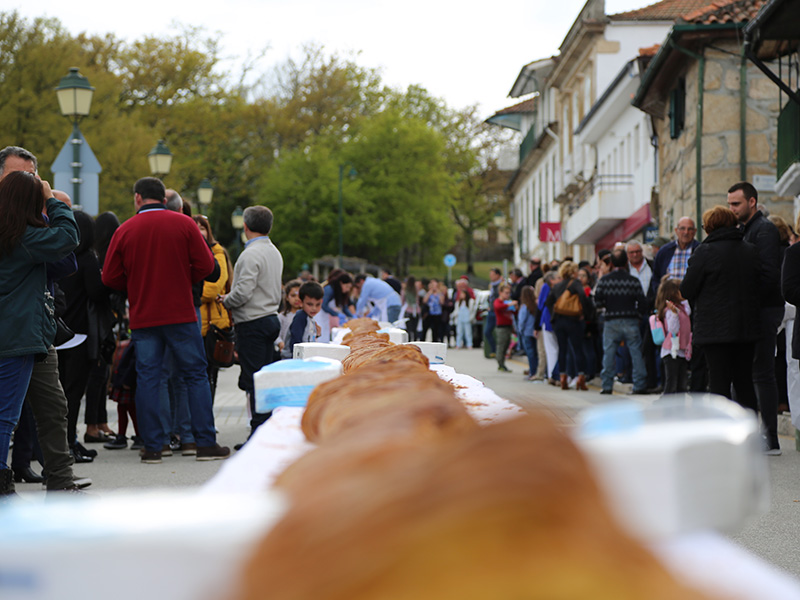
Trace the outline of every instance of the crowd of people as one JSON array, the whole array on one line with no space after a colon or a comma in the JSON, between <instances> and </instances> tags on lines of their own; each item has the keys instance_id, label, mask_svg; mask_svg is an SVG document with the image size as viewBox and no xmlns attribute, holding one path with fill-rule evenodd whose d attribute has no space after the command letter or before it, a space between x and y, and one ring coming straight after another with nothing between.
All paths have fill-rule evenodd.
<instances>
[{"instance_id":1,"label":"crowd of people","mask_svg":"<svg viewBox=\"0 0 800 600\"><path fill-rule=\"evenodd\" d=\"M486 319L484 351L498 361L498 370L505 371L509 324L514 329L528 358L527 379L547 382L565 389L587 390L586 382L599 374L602 394L612 394L615 382L632 383L632 394L706 392L723 395L760 414L766 454L781 454L776 428L779 406L788 405L785 322L792 319L800 297L800 246L794 245L798 238L791 226L778 216L768 216L758 202L758 190L745 181L729 188L726 205L713 206L702 215L703 242L697 241L695 221L685 216L678 221L674 241L660 239L650 246L633 239L599 251L594 262L576 263L570 258L545 264L536 256L531 259L529 276L513 272L506 283L496 269L491 276L492 319ZM800 357L800 336L794 329L791 357Z\"/></svg>"},{"instance_id":2,"label":"crowd of people","mask_svg":"<svg viewBox=\"0 0 800 600\"><path fill-rule=\"evenodd\" d=\"M253 374L274 361L291 358L296 343L331 340L332 330L353 318L368 316L405 328L410 341L430 340L461 348L480 347L501 372L512 372L505 361L516 352L527 357L526 380L582 390L599 374L602 394L612 394L616 382L633 383L632 394L708 391L729 397L762 416L767 453L778 454L777 411L786 394L786 360L777 337L787 314L800 302L800 246L790 225L760 209L756 189L746 181L729 188L727 206L715 206L703 214L704 240L697 242L695 222L686 216L678 220L674 240L647 245L633 239L599 251L594 262L530 258L528 275L515 268L505 278L499 268L491 269L487 303L463 275L450 287L436 279L397 279L387 270L377 277L335 269L320 283L307 273L283 284L283 257L270 238L274 215L263 205L244 209L245 247L234 264L214 236L211 222L155 177L141 178L133 187L136 215L121 224L112 212L93 217L70 208L70 198L38 178L36 156L13 145L0 151L0 209L6 218L0 225L0 389L0 498L13 494L15 482L44 482L49 491L80 493L91 481L73 474L72 464L93 461L98 453L83 444L103 443L108 450L139 449L142 463L157 464L176 451L201 461L226 459L232 451L217 444L213 405L219 368L233 362L219 358L217 344L234 339L240 371L238 382L249 404L251 434L271 416L256 410ZM107 396L117 401L119 430L112 432L106 410ZM800 356L800 336L795 328L791 354ZM84 400L84 434L78 435L78 417ZM31 466L34 459L45 467L40 475ZM6 456L14 439L10 465Z\"/></svg>"}]
</instances>

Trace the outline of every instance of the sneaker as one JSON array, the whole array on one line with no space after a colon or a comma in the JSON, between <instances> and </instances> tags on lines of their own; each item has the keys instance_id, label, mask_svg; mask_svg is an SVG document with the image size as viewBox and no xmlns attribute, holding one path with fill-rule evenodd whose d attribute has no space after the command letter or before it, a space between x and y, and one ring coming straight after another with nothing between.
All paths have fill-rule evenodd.
<instances>
[{"instance_id":1,"label":"sneaker","mask_svg":"<svg viewBox=\"0 0 800 600\"><path fill-rule=\"evenodd\" d=\"M782 453L779 442L777 438L773 440L769 440L767 436L762 436L762 445L764 454L768 456L780 456Z\"/></svg>"},{"instance_id":2,"label":"sneaker","mask_svg":"<svg viewBox=\"0 0 800 600\"><path fill-rule=\"evenodd\" d=\"M170 441L169 446L172 451L176 451L180 450L181 446L181 442L179 437L172 435Z\"/></svg>"},{"instance_id":3,"label":"sneaker","mask_svg":"<svg viewBox=\"0 0 800 600\"><path fill-rule=\"evenodd\" d=\"M143 440L140 436L134 435L131 439L132 442L130 448L132 450L138 450L143 448L144 446Z\"/></svg>"},{"instance_id":4,"label":"sneaker","mask_svg":"<svg viewBox=\"0 0 800 600\"><path fill-rule=\"evenodd\" d=\"M162 451L152 451L144 449L141 455L141 462L147 464L158 464L162 463Z\"/></svg>"},{"instance_id":5,"label":"sneaker","mask_svg":"<svg viewBox=\"0 0 800 600\"><path fill-rule=\"evenodd\" d=\"M126 435L118 434L113 439L107 442L103 446L104 448L112 450L115 449L122 449L126 448L128 443Z\"/></svg>"},{"instance_id":6,"label":"sneaker","mask_svg":"<svg viewBox=\"0 0 800 600\"><path fill-rule=\"evenodd\" d=\"M182 456L195 456L197 453L197 447L196 443L184 443L186 444L181 444L180 449Z\"/></svg>"},{"instance_id":7,"label":"sneaker","mask_svg":"<svg viewBox=\"0 0 800 600\"><path fill-rule=\"evenodd\" d=\"M602 395L610 395L614 392L610 389L602 389L600 393Z\"/></svg>"},{"instance_id":8,"label":"sneaker","mask_svg":"<svg viewBox=\"0 0 800 600\"><path fill-rule=\"evenodd\" d=\"M74 477L73 482L76 487L80 489L83 489L92 485L92 479L87 477Z\"/></svg>"},{"instance_id":9,"label":"sneaker","mask_svg":"<svg viewBox=\"0 0 800 600\"><path fill-rule=\"evenodd\" d=\"M509 373L512 372L511 370L504 366L500 366L502 367L498 367L498 371L505 372Z\"/></svg>"},{"instance_id":10,"label":"sneaker","mask_svg":"<svg viewBox=\"0 0 800 600\"><path fill-rule=\"evenodd\" d=\"M213 446L198 446L196 450L196 460L199 461L223 460L229 457L231 453L230 449L227 447L221 447L218 443Z\"/></svg>"}]
</instances>

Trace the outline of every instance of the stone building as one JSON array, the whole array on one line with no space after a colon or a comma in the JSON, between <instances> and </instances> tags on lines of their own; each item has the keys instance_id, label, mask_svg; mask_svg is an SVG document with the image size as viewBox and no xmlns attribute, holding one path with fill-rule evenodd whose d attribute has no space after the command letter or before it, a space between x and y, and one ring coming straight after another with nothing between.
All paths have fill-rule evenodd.
<instances>
[{"instance_id":1,"label":"stone building","mask_svg":"<svg viewBox=\"0 0 800 600\"><path fill-rule=\"evenodd\" d=\"M670 236L680 216L692 216L700 224L702 212L716 204L726 204L727 190L734 182L749 180L759 189L759 200L773 213L793 222L792 199L774 193L777 156L777 120L780 108L774 86L767 76L745 57L743 29L764 4L764 0L721 0L682 16L659 48L643 50L640 60L647 65L641 84L633 100L634 105L653 117L654 127L658 140L659 192L651 205L651 213L662 235Z\"/></svg>"}]
</instances>

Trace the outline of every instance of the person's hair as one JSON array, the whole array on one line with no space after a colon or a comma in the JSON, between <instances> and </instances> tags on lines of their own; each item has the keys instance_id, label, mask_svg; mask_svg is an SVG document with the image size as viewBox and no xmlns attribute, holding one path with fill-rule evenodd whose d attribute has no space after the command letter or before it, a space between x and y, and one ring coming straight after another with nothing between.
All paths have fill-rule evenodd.
<instances>
[{"instance_id":1,"label":"person's hair","mask_svg":"<svg viewBox=\"0 0 800 600\"><path fill-rule=\"evenodd\" d=\"M547 264L546 262L540 265L540 269L541 269L543 275L551 271L551 267L548 262Z\"/></svg>"},{"instance_id":2,"label":"person's hair","mask_svg":"<svg viewBox=\"0 0 800 600\"><path fill-rule=\"evenodd\" d=\"M164 203L166 192L164 184L160 179L153 177L145 177L138 180L134 185L133 192L141 196L143 200L154 200Z\"/></svg>"},{"instance_id":3,"label":"person's hair","mask_svg":"<svg viewBox=\"0 0 800 600\"><path fill-rule=\"evenodd\" d=\"M0 258L10 255L23 237L28 226L39 227L47 227L42 214L44 203L41 181L34 174L24 171L19 171L11 173L0 181L0 230Z\"/></svg>"},{"instance_id":4,"label":"person's hair","mask_svg":"<svg viewBox=\"0 0 800 600\"><path fill-rule=\"evenodd\" d=\"M611 266L615 268L622 268L628 266L628 260L627 251L623 248L618 248L611 252Z\"/></svg>"},{"instance_id":5,"label":"person's hair","mask_svg":"<svg viewBox=\"0 0 800 600\"><path fill-rule=\"evenodd\" d=\"M217 241L213 234L213 232L207 217L200 215L195 215L191 217L199 226L206 230L207 234L207 240L210 245L217 243Z\"/></svg>"},{"instance_id":6,"label":"person's hair","mask_svg":"<svg viewBox=\"0 0 800 600\"><path fill-rule=\"evenodd\" d=\"M502 273L500 269L496 267L489 269L496 274L502 276Z\"/></svg>"},{"instance_id":7,"label":"person's hair","mask_svg":"<svg viewBox=\"0 0 800 600\"><path fill-rule=\"evenodd\" d=\"M658 288L655 303L655 307L659 318L663 323L665 314L666 302L670 301L676 304L680 304L681 297L680 294L680 279L670 278L669 275L665 275L662 280Z\"/></svg>"},{"instance_id":8,"label":"person's hair","mask_svg":"<svg viewBox=\"0 0 800 600\"><path fill-rule=\"evenodd\" d=\"M98 257L99 265L103 265L109 244L113 235L120 225L120 221L114 212L108 211L97 216L95 220L95 241L94 246Z\"/></svg>"},{"instance_id":9,"label":"person's hair","mask_svg":"<svg viewBox=\"0 0 800 600\"><path fill-rule=\"evenodd\" d=\"M561 278L567 280L573 278L578 269L577 265L573 261L569 260L565 260L558 268L558 272Z\"/></svg>"},{"instance_id":10,"label":"person's hair","mask_svg":"<svg viewBox=\"0 0 800 600\"><path fill-rule=\"evenodd\" d=\"M728 194L733 193L737 191L742 191L745 198L747 201L751 198L755 199L757 204L758 198L758 193L755 187L750 183L746 181L742 181L735 184L728 189Z\"/></svg>"},{"instance_id":11,"label":"person's hair","mask_svg":"<svg viewBox=\"0 0 800 600\"><path fill-rule=\"evenodd\" d=\"M14 156L24 160L33 162L34 169L38 169L38 162L36 156L24 148L16 146L8 146L0 150L0 175L4 174L5 167L5 163L8 157Z\"/></svg>"},{"instance_id":12,"label":"person's hair","mask_svg":"<svg viewBox=\"0 0 800 600\"><path fill-rule=\"evenodd\" d=\"M736 226L737 220L735 213L726 206L717 205L703 212L702 217L703 227L707 234L712 232L720 228Z\"/></svg>"},{"instance_id":13,"label":"person's hair","mask_svg":"<svg viewBox=\"0 0 800 600\"><path fill-rule=\"evenodd\" d=\"M318 282L313 281L309 281L301 284L299 291L299 296L301 300L305 299L307 297L321 300L324 295L324 291L322 287Z\"/></svg>"},{"instance_id":14,"label":"person's hair","mask_svg":"<svg viewBox=\"0 0 800 600\"><path fill-rule=\"evenodd\" d=\"M368 277L365 273L360 273L355 276L354 281L354 285L358 285L362 282Z\"/></svg>"},{"instance_id":15,"label":"person's hair","mask_svg":"<svg viewBox=\"0 0 800 600\"><path fill-rule=\"evenodd\" d=\"M520 301L527 307L529 312L533 315L535 315L536 309L536 298L534 288L528 285L522 287L520 294Z\"/></svg>"},{"instance_id":16,"label":"person's hair","mask_svg":"<svg viewBox=\"0 0 800 600\"><path fill-rule=\"evenodd\" d=\"M771 215L767 218L777 227L779 233L781 242L784 244L790 244L790 239L795 233L790 225L781 217L777 215Z\"/></svg>"},{"instance_id":17,"label":"person's hair","mask_svg":"<svg viewBox=\"0 0 800 600\"><path fill-rule=\"evenodd\" d=\"M190 202L184 199L182 199L182 208L181 212L185 215L191 217L192 217L192 207Z\"/></svg>"},{"instance_id":18,"label":"person's hair","mask_svg":"<svg viewBox=\"0 0 800 600\"><path fill-rule=\"evenodd\" d=\"M543 278L545 283L549 285L551 285L553 280L557 278L559 276L557 271L551 269L544 274Z\"/></svg>"},{"instance_id":19,"label":"person's hair","mask_svg":"<svg viewBox=\"0 0 800 600\"><path fill-rule=\"evenodd\" d=\"M173 189L168 189L165 193L166 202L165 203L166 208L172 211L177 212L183 212L183 200L179 194Z\"/></svg>"},{"instance_id":20,"label":"person's hair","mask_svg":"<svg viewBox=\"0 0 800 600\"><path fill-rule=\"evenodd\" d=\"M523 273L522 272L519 268L515 268L513 271L514 275L519 278L521 278L523 277Z\"/></svg>"},{"instance_id":21,"label":"person's hair","mask_svg":"<svg viewBox=\"0 0 800 600\"><path fill-rule=\"evenodd\" d=\"M638 247L643 249L643 246L641 242L637 240L633 239L632 239L625 242L625 246L626 248L632 246Z\"/></svg>"},{"instance_id":22,"label":"person's hair","mask_svg":"<svg viewBox=\"0 0 800 600\"><path fill-rule=\"evenodd\" d=\"M74 211L73 215L77 224L80 236L80 241L78 246L74 251L77 256L87 251L94 251L93 248L95 236L95 220L89 215L81 211Z\"/></svg>"},{"instance_id":23,"label":"person's hair","mask_svg":"<svg viewBox=\"0 0 800 600\"><path fill-rule=\"evenodd\" d=\"M591 288L594 282L594 279L593 274L590 267L586 266L578 268L578 273L583 272L587 275L588 284Z\"/></svg>"},{"instance_id":24,"label":"person's hair","mask_svg":"<svg viewBox=\"0 0 800 600\"><path fill-rule=\"evenodd\" d=\"M301 279L294 279L287 282L284 286L284 291L282 300L283 304L282 312L285 316L290 313L292 308L288 300L288 296L292 289L296 288L300 288L304 283Z\"/></svg>"},{"instance_id":25,"label":"person's hair","mask_svg":"<svg viewBox=\"0 0 800 600\"><path fill-rule=\"evenodd\" d=\"M540 257L536 256L531 256L529 259L529 263L535 263L541 265L542 261Z\"/></svg>"},{"instance_id":26,"label":"person's hair","mask_svg":"<svg viewBox=\"0 0 800 600\"><path fill-rule=\"evenodd\" d=\"M498 295L502 292L506 290L511 290L511 286L507 283L503 282L498 285L497 291Z\"/></svg>"},{"instance_id":27,"label":"person's hair","mask_svg":"<svg viewBox=\"0 0 800 600\"><path fill-rule=\"evenodd\" d=\"M328 284L331 285L333 291L335 304L339 307L344 307L346 304L349 296L342 290L342 284L353 284L353 277L347 272L341 269L334 269L328 277Z\"/></svg>"},{"instance_id":28,"label":"person's hair","mask_svg":"<svg viewBox=\"0 0 800 600\"><path fill-rule=\"evenodd\" d=\"M261 234L266 235L270 233L273 223L273 214L271 210L264 206L257 205L245 208L243 216L244 222L250 231Z\"/></svg>"}]
</instances>

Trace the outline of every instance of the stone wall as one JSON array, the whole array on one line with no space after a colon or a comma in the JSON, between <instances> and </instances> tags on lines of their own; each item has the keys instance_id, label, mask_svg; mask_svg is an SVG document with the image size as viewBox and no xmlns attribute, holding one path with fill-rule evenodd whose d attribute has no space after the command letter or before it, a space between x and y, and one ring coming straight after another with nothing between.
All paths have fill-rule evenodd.
<instances>
[{"instance_id":1,"label":"stone wall","mask_svg":"<svg viewBox=\"0 0 800 600\"><path fill-rule=\"evenodd\" d=\"M715 40L704 52L706 60L704 82L702 149L702 195L701 212L716 204L726 204L727 189L740 179L740 49L735 40ZM695 145L697 124L698 78L699 63L690 59L682 75L686 82L686 114L684 130L677 139L671 139L667 104L663 118L656 120L659 144L660 184L659 230L664 235L671 235L674 224L683 215L696 216L696 172ZM750 182L756 174L774 175L776 171L777 145L778 88L748 60L746 66L746 177ZM761 192L759 199L772 212L794 223L792 199L779 197L770 192Z\"/></svg>"}]
</instances>

